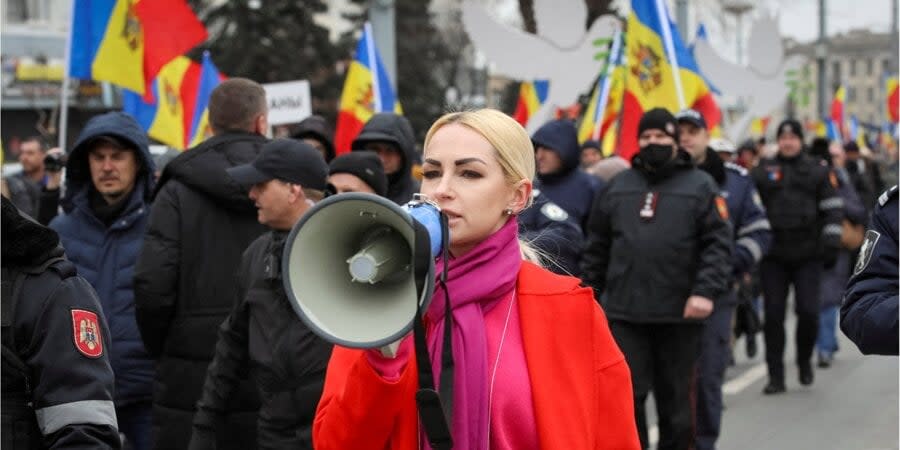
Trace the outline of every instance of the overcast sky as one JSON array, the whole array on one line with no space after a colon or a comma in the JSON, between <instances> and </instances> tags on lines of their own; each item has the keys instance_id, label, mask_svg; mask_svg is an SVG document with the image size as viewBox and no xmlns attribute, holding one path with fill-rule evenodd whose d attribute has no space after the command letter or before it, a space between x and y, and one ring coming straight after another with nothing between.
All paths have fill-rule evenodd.
<instances>
[{"instance_id":1,"label":"overcast sky","mask_svg":"<svg viewBox=\"0 0 900 450\"><path fill-rule=\"evenodd\" d=\"M845 32L851 29L865 28L875 32L886 32L890 30L891 22L891 0L826 0L826 28L829 35ZM770 2L771 6L776 8L780 15L781 32L800 41L810 41L816 39L818 35L818 0L780 0Z\"/></svg>"}]
</instances>

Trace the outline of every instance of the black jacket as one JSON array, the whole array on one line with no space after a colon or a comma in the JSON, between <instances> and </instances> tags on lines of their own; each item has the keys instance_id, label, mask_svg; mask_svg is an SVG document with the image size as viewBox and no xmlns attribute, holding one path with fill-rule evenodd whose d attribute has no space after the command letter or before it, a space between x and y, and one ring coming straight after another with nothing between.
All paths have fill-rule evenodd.
<instances>
[{"instance_id":1,"label":"black jacket","mask_svg":"<svg viewBox=\"0 0 900 450\"><path fill-rule=\"evenodd\" d=\"M604 309L610 319L636 322L690 322L682 316L688 296L699 295L715 301L724 297L730 277L732 236L725 203L718 194L719 188L708 174L694 168L686 152L680 151L676 158L668 163L665 176L655 178L653 182L636 157L634 168L624 171L611 180L595 201L589 222L587 247L582 262L584 282L594 288L598 299L603 293ZM642 218L642 209L647 211Z\"/></svg>"},{"instance_id":2,"label":"black jacket","mask_svg":"<svg viewBox=\"0 0 900 450\"><path fill-rule=\"evenodd\" d=\"M799 263L819 259L827 260L837 256L842 232L841 223L844 211L844 202L835 189L838 185L837 175L820 161L806 154L791 158L778 157L764 160L751 172L766 210L772 228L774 241L766 258L785 263Z\"/></svg>"},{"instance_id":3,"label":"black jacket","mask_svg":"<svg viewBox=\"0 0 900 450\"><path fill-rule=\"evenodd\" d=\"M396 203L402 205L410 201L415 193L419 192L420 184L412 176L411 169L417 158L416 151L415 136L411 126L405 117L391 113L377 113L367 122L352 144L353 151L364 150L363 145L367 142L379 141L392 143L400 149L403 162L399 172L392 174L387 174L389 183L387 198Z\"/></svg>"},{"instance_id":4,"label":"black jacket","mask_svg":"<svg viewBox=\"0 0 900 450\"><path fill-rule=\"evenodd\" d=\"M319 399L322 393L326 368L331 354L332 345L313 334L295 313L285 293L279 267L287 233L275 231L262 235L245 251L237 278L237 301L231 313L220 327L215 357L209 368L194 423L195 427L191 450L213 448L211 436L220 422L241 375L249 370L258 387L261 403L259 414L257 436L260 449L312 449L312 425Z\"/></svg>"},{"instance_id":5,"label":"black jacket","mask_svg":"<svg viewBox=\"0 0 900 450\"><path fill-rule=\"evenodd\" d=\"M214 137L180 155L166 166L158 183L147 233L135 270L134 284L137 321L146 349L158 358L154 399L154 435L158 449L182 449L188 446L195 403L199 399L207 367L213 356L217 329L232 308L234 295L234 278L242 253L249 244L266 230L257 221L256 209L244 190L226 174L225 169L252 161L267 140L261 136L243 133L229 133ZM255 442L255 411L259 404L251 382L247 379L231 398L230 409L237 412L220 437L234 448L252 448Z\"/></svg>"},{"instance_id":6,"label":"black jacket","mask_svg":"<svg viewBox=\"0 0 900 450\"><path fill-rule=\"evenodd\" d=\"M117 449L121 447L113 401L114 377L109 361L109 330L103 317L99 301L90 285L75 273L74 265L64 259L64 253L55 232L21 216L7 199L2 199L2 315L2 392L0 446L4 449L68 449L72 448Z\"/></svg>"}]
</instances>

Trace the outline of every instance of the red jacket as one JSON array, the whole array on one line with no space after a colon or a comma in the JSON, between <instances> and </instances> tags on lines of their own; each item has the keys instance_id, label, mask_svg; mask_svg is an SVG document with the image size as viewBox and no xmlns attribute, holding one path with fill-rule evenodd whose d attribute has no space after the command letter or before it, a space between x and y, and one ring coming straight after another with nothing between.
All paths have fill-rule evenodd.
<instances>
[{"instance_id":1,"label":"red jacket","mask_svg":"<svg viewBox=\"0 0 900 450\"><path fill-rule=\"evenodd\" d=\"M554 274L524 261L518 275L517 294L524 349L530 377L539 439L542 448L578 450L599 449L640 449L636 428L630 371L609 330L604 314L597 304L590 289L579 287L579 280ZM396 382L387 382L372 368L363 351L335 347L328 368L323 395L319 404L313 428L313 440L316 450L338 449L415 450L418 446L418 425L417 410L414 398L418 385L414 354Z\"/></svg>"}]
</instances>

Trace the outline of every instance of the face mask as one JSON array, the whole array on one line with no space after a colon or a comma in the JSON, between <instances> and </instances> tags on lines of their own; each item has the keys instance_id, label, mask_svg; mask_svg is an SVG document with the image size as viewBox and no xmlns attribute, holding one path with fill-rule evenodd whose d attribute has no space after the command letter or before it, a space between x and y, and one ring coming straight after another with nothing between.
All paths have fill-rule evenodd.
<instances>
[{"instance_id":1,"label":"face mask","mask_svg":"<svg viewBox=\"0 0 900 450\"><path fill-rule=\"evenodd\" d=\"M661 167L670 160L672 159L673 153L673 148L671 145L653 144L648 144L640 149L639 154L641 158L647 166L656 169Z\"/></svg>"}]
</instances>

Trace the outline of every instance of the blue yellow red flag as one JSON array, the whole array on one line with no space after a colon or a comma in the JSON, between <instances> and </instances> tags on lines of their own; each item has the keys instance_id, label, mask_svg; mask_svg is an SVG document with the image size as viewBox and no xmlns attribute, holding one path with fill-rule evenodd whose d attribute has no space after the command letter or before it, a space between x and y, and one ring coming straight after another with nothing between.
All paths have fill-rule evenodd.
<instances>
[{"instance_id":1,"label":"blue yellow red flag","mask_svg":"<svg viewBox=\"0 0 900 450\"><path fill-rule=\"evenodd\" d=\"M372 115L381 112L393 112L402 115L402 110L375 44L370 24L366 23L357 47L354 61L350 64L345 81L341 98L335 133L335 149L337 154L349 152L352 142Z\"/></svg>"},{"instance_id":2,"label":"blue yellow red flag","mask_svg":"<svg viewBox=\"0 0 900 450\"><path fill-rule=\"evenodd\" d=\"M517 121L525 128L528 122L546 101L549 90L549 80L536 80L531 82L527 82L523 81L520 85L519 95L513 117Z\"/></svg>"},{"instance_id":3,"label":"blue yellow red flag","mask_svg":"<svg viewBox=\"0 0 900 450\"><path fill-rule=\"evenodd\" d=\"M197 18L185 0L75 0L71 31L69 75L76 78L106 81L143 95L149 90L148 86L163 66L205 40L207 36L206 28Z\"/></svg>"},{"instance_id":4,"label":"blue yellow red flag","mask_svg":"<svg viewBox=\"0 0 900 450\"><path fill-rule=\"evenodd\" d=\"M203 57L196 97L192 106L190 126L188 129L186 148L190 148L194 147L212 135L212 130L209 124L208 113L208 107L209 99L213 91L224 78L217 68L214 64L208 51L205 51Z\"/></svg>"},{"instance_id":5,"label":"blue yellow red flag","mask_svg":"<svg viewBox=\"0 0 900 450\"><path fill-rule=\"evenodd\" d=\"M710 130L715 130L721 122L721 113L709 87L701 74L697 64L685 45L669 15L663 0L632 0L626 37L627 66L625 91L620 136L617 152L625 159L630 159L638 149L637 140L638 122L645 111L655 107L662 107L674 112L686 107L693 108L703 115Z\"/></svg>"},{"instance_id":6,"label":"blue yellow red flag","mask_svg":"<svg viewBox=\"0 0 900 450\"><path fill-rule=\"evenodd\" d=\"M163 67L152 84L153 102L148 102L137 92L123 91L123 110L134 117L150 137L170 147L182 150L186 148L186 131L190 123L188 113L197 97L197 89L201 70L200 65L183 56L179 56Z\"/></svg>"},{"instance_id":7,"label":"blue yellow red flag","mask_svg":"<svg viewBox=\"0 0 900 450\"><path fill-rule=\"evenodd\" d=\"M621 94L624 87L624 73L622 56L623 38L621 31L614 35L606 63L594 87L592 95L579 127L578 141L582 143L590 139L602 142L604 134L618 117L621 104Z\"/></svg>"}]
</instances>

